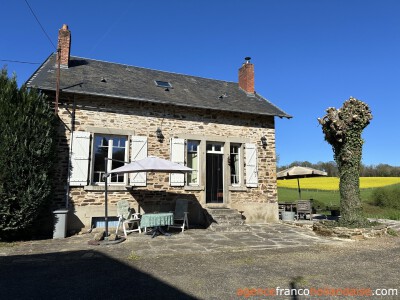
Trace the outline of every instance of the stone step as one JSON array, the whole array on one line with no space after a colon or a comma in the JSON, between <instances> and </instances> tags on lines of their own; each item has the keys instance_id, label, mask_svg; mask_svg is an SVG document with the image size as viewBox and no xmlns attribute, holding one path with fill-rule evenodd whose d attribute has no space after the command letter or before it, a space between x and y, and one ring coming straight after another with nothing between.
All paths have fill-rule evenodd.
<instances>
[{"instance_id":1,"label":"stone step","mask_svg":"<svg viewBox=\"0 0 400 300\"><path fill-rule=\"evenodd\" d=\"M242 218L243 217L239 214L235 215L210 215L212 216L214 220L222 220L220 221L227 220L225 221L234 220L241 220Z\"/></svg>"},{"instance_id":2,"label":"stone step","mask_svg":"<svg viewBox=\"0 0 400 300\"><path fill-rule=\"evenodd\" d=\"M247 231L248 227L244 225L245 221L242 219L242 215L235 209L223 208L208 208L207 210L210 227L209 225L209 230L223 232Z\"/></svg>"},{"instance_id":3,"label":"stone step","mask_svg":"<svg viewBox=\"0 0 400 300\"><path fill-rule=\"evenodd\" d=\"M212 215L232 215L240 214L236 209L224 208L207 208L206 210Z\"/></svg>"},{"instance_id":4,"label":"stone step","mask_svg":"<svg viewBox=\"0 0 400 300\"><path fill-rule=\"evenodd\" d=\"M212 221L212 224L223 225L242 225L244 224L244 220L240 219L230 220L221 220L219 219L215 220L215 218L213 223Z\"/></svg>"},{"instance_id":5,"label":"stone step","mask_svg":"<svg viewBox=\"0 0 400 300\"><path fill-rule=\"evenodd\" d=\"M239 224L243 223L243 220L240 214L236 215L220 215L218 216L214 215L210 215L210 219L213 223L224 224L238 223Z\"/></svg>"},{"instance_id":6,"label":"stone step","mask_svg":"<svg viewBox=\"0 0 400 300\"><path fill-rule=\"evenodd\" d=\"M245 225L217 225L213 224L208 228L211 230L215 232L250 232L251 230L251 228L249 226Z\"/></svg>"}]
</instances>

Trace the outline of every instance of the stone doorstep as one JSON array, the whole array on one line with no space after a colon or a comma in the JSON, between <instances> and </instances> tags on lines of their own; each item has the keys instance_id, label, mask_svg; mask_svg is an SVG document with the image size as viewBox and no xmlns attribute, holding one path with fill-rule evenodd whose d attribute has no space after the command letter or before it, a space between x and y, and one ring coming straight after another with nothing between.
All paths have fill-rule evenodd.
<instances>
[{"instance_id":1,"label":"stone doorstep","mask_svg":"<svg viewBox=\"0 0 400 300\"><path fill-rule=\"evenodd\" d=\"M222 217L229 216L229 217L234 216L240 216L241 218L241 215L238 210L230 208L212 208L214 209L207 208L206 210L210 216Z\"/></svg>"},{"instance_id":2,"label":"stone doorstep","mask_svg":"<svg viewBox=\"0 0 400 300\"><path fill-rule=\"evenodd\" d=\"M250 232L251 230L251 228L247 226L243 225L218 225L214 226L212 225L208 228L212 231L217 232Z\"/></svg>"},{"instance_id":3,"label":"stone doorstep","mask_svg":"<svg viewBox=\"0 0 400 300\"><path fill-rule=\"evenodd\" d=\"M226 208L207 208L206 210L212 215L219 215L236 214L234 215L238 214L240 215L240 214L236 209Z\"/></svg>"},{"instance_id":4,"label":"stone doorstep","mask_svg":"<svg viewBox=\"0 0 400 300\"><path fill-rule=\"evenodd\" d=\"M215 219L213 220L215 221L210 224L219 225L240 225L244 224L244 220L240 219L229 219L231 220L223 219Z\"/></svg>"},{"instance_id":5,"label":"stone doorstep","mask_svg":"<svg viewBox=\"0 0 400 300\"><path fill-rule=\"evenodd\" d=\"M208 211L209 217L216 222L219 223L229 222L237 220L238 221L242 221L242 217L241 214L234 210L230 210L232 211L227 211L226 213L218 211L217 212L213 211Z\"/></svg>"},{"instance_id":6,"label":"stone doorstep","mask_svg":"<svg viewBox=\"0 0 400 300\"><path fill-rule=\"evenodd\" d=\"M213 231L220 232L237 232L250 231L250 227L243 226L244 222L240 213L236 209L224 208L216 208L212 209L207 209L210 219L213 221L210 226L209 229Z\"/></svg>"},{"instance_id":7,"label":"stone doorstep","mask_svg":"<svg viewBox=\"0 0 400 300\"><path fill-rule=\"evenodd\" d=\"M209 228L214 231L218 231L220 232L227 231L225 232L240 231L247 231L250 229L246 228L247 229L242 228L245 222L242 218L242 216L236 212L235 213L235 214L230 213L227 215L210 215L213 221L211 224Z\"/></svg>"},{"instance_id":8,"label":"stone doorstep","mask_svg":"<svg viewBox=\"0 0 400 300\"><path fill-rule=\"evenodd\" d=\"M242 216L239 214L224 214L226 215L218 214L212 214L214 215L210 215L215 219L242 219Z\"/></svg>"},{"instance_id":9,"label":"stone doorstep","mask_svg":"<svg viewBox=\"0 0 400 300\"><path fill-rule=\"evenodd\" d=\"M211 223L209 228L217 228L233 226L242 226L244 225L244 221L242 220L236 220L226 221L216 220L216 222Z\"/></svg>"}]
</instances>

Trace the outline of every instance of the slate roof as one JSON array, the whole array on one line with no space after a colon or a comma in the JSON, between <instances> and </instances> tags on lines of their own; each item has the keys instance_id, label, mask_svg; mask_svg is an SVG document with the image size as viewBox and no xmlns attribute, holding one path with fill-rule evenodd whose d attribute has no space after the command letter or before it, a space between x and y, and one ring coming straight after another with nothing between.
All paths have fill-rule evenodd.
<instances>
[{"instance_id":1,"label":"slate roof","mask_svg":"<svg viewBox=\"0 0 400 300\"><path fill-rule=\"evenodd\" d=\"M215 110L284 117L292 117L258 94L249 94L238 88L238 83L204 78L155 70L120 64L101 61L73 56L71 56L69 69L61 69L60 88L62 92L100 96L158 103ZM51 54L48 58L31 77L27 82L28 87L36 87L42 90L55 91L56 83L56 71L55 54ZM170 82L172 86L168 91L156 85L155 80Z\"/></svg>"}]
</instances>

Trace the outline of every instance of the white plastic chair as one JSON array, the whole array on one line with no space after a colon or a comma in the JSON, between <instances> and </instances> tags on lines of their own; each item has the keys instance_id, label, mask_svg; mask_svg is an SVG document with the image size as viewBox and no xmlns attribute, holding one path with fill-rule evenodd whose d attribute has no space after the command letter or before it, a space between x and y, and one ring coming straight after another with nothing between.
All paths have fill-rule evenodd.
<instances>
[{"instance_id":1,"label":"white plastic chair","mask_svg":"<svg viewBox=\"0 0 400 300\"><path fill-rule=\"evenodd\" d=\"M127 200L122 200L118 202L117 203L117 212L119 220L118 219L118 224L116 230L116 234L117 234L120 226L122 225L124 233L124 236L127 237L127 233L137 231L141 234L140 222L140 218L138 213L132 213L129 203ZM137 228L133 229L136 223L137 227ZM132 226L132 229L130 229L130 226Z\"/></svg>"},{"instance_id":2,"label":"white plastic chair","mask_svg":"<svg viewBox=\"0 0 400 300\"><path fill-rule=\"evenodd\" d=\"M169 227L176 228L181 228L183 233L184 231L186 226L186 229L189 229L188 218L188 200L182 199L177 199L176 201L174 215L174 224L169 226Z\"/></svg>"}]
</instances>

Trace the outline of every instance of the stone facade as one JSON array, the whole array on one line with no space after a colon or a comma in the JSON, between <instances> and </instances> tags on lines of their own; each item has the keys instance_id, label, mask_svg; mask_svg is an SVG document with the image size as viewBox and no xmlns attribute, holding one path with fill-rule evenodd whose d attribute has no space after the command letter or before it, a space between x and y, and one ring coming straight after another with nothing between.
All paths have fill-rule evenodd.
<instances>
[{"instance_id":1,"label":"stone facade","mask_svg":"<svg viewBox=\"0 0 400 300\"><path fill-rule=\"evenodd\" d=\"M147 175L147 186L130 188L127 184L119 185L110 185L108 196L109 216L116 216L116 202L123 199L129 200L133 208L142 213L156 210L163 211L173 210L175 199L183 196L191 200L189 211L190 224L203 224L203 207L228 207L243 211L247 223L262 223L276 221L278 216L277 207L276 163L274 117L188 108L181 108L171 105L89 96L62 94L59 106L60 125L59 166L56 176L57 183L57 202L60 207L66 204L72 209L69 219L69 229L80 230L91 226L91 218L104 216L104 186L91 184L78 187L67 187L68 155L71 137L71 132L82 131L94 133L146 136L148 144L148 156L152 155L170 160L170 138L180 138L200 141L199 155L200 159L199 186L173 187L169 185L169 174L155 173ZM241 186L231 186L228 161L230 143L242 144L252 143L257 145L258 187L248 187L244 184L245 168L241 170L243 180ZM207 204L205 192L205 159L205 144L210 141L223 143L224 147L224 202L219 204ZM165 138L163 142L159 142L156 136L157 127L161 129ZM260 139L264 135L267 139L267 144L263 146Z\"/></svg>"}]
</instances>

